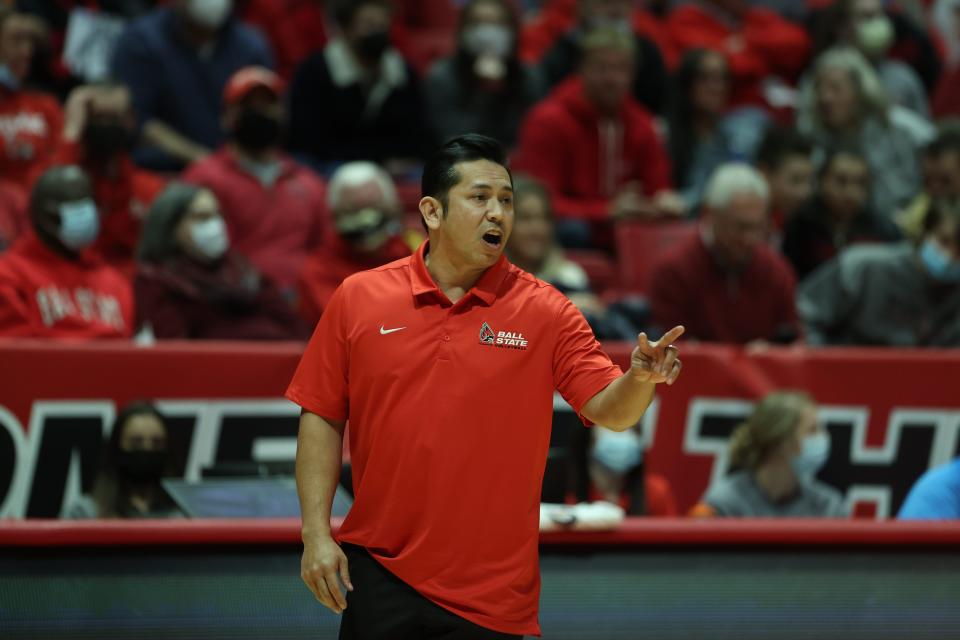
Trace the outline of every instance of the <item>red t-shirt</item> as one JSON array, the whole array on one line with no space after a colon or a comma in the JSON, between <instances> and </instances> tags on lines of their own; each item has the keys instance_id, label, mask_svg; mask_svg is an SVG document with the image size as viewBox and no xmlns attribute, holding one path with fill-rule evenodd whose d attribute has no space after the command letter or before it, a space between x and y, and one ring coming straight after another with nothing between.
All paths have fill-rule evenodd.
<instances>
[{"instance_id":1,"label":"red t-shirt","mask_svg":"<svg viewBox=\"0 0 960 640\"><path fill-rule=\"evenodd\" d=\"M330 300L285 396L309 411L332 420L348 420L356 500L341 529L339 541L364 546L387 569L436 604L480 626L511 634L539 634L537 611L540 584L537 555L540 490L549 446L555 388L576 411L622 373L601 349L580 312L558 291L501 258L456 305L441 292L425 268L426 242L413 256L349 277Z\"/></svg>"},{"instance_id":2,"label":"red t-shirt","mask_svg":"<svg viewBox=\"0 0 960 640\"><path fill-rule=\"evenodd\" d=\"M115 269L104 264L94 252L86 252L78 261L69 261L45 246L33 232L28 232L8 251L0 256L0 336L11 337L100 338L126 338L132 335L134 323L134 304L131 284Z\"/></svg>"},{"instance_id":3,"label":"red t-shirt","mask_svg":"<svg viewBox=\"0 0 960 640\"><path fill-rule=\"evenodd\" d=\"M59 143L63 126L63 116L61 108L54 97L46 94L26 91L11 93L0 88L0 140L2 144L0 151L0 175L26 189L28 181L37 165L45 164Z\"/></svg>"}]
</instances>

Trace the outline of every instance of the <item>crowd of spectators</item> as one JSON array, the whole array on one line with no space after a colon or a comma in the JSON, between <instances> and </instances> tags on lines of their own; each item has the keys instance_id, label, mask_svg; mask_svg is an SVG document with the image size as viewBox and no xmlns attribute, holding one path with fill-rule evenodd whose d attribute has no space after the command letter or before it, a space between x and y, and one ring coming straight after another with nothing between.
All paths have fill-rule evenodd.
<instances>
[{"instance_id":1,"label":"crowd of spectators","mask_svg":"<svg viewBox=\"0 0 960 640\"><path fill-rule=\"evenodd\" d=\"M308 335L336 286L349 274L407 256L423 239L417 208L421 165L427 151L450 136L473 132L494 136L510 148L517 189L516 228L507 250L511 260L568 294L602 338L623 339L683 323L692 339L754 345L780 344L960 347L960 126L950 120L960 112L960 3L953 0L465 0L59 0L7 0L0 10L0 336L60 338L300 339ZM643 286L610 277L635 260L646 266ZM656 240L665 228L686 230L671 243ZM623 238L652 238L635 252Z\"/></svg>"}]
</instances>

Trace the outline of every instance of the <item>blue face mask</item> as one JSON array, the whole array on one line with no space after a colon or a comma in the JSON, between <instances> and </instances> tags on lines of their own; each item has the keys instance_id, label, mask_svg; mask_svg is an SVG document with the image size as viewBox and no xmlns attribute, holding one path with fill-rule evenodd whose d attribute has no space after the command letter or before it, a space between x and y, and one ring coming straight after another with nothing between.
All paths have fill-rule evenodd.
<instances>
[{"instance_id":1,"label":"blue face mask","mask_svg":"<svg viewBox=\"0 0 960 640\"><path fill-rule=\"evenodd\" d=\"M593 459L611 471L620 474L626 473L641 463L643 451L641 437L634 429L620 432L599 428L592 452Z\"/></svg>"},{"instance_id":2,"label":"blue face mask","mask_svg":"<svg viewBox=\"0 0 960 640\"><path fill-rule=\"evenodd\" d=\"M821 431L815 435L804 437L801 452L792 458L791 465L796 476L805 479L812 479L822 467L830 456L830 438L826 432Z\"/></svg>"},{"instance_id":3,"label":"blue face mask","mask_svg":"<svg viewBox=\"0 0 960 640\"><path fill-rule=\"evenodd\" d=\"M927 271L931 277L940 282L945 283L960 283L960 263L952 261L950 257L941 247L937 242L931 239L927 239L923 244L920 253L920 257Z\"/></svg>"},{"instance_id":4,"label":"blue face mask","mask_svg":"<svg viewBox=\"0 0 960 640\"><path fill-rule=\"evenodd\" d=\"M95 203L89 199L84 199L61 204L59 210L61 220L59 237L65 246L75 251L80 251L94 242L98 235L100 227L98 213Z\"/></svg>"},{"instance_id":5,"label":"blue face mask","mask_svg":"<svg viewBox=\"0 0 960 640\"><path fill-rule=\"evenodd\" d=\"M20 90L20 82L13 74L8 65L4 64L0 64L0 86L12 92L16 92Z\"/></svg>"}]
</instances>

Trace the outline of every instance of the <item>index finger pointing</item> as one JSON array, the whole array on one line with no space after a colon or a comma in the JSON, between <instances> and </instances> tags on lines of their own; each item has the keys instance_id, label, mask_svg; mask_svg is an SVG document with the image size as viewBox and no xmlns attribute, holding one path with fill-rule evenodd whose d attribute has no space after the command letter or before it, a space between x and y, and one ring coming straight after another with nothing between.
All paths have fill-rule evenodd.
<instances>
[{"instance_id":1,"label":"index finger pointing","mask_svg":"<svg viewBox=\"0 0 960 640\"><path fill-rule=\"evenodd\" d=\"M677 340L685 332L685 328L681 325L678 325L662 336L662 337L658 342L658 346L661 345L667 346Z\"/></svg>"}]
</instances>

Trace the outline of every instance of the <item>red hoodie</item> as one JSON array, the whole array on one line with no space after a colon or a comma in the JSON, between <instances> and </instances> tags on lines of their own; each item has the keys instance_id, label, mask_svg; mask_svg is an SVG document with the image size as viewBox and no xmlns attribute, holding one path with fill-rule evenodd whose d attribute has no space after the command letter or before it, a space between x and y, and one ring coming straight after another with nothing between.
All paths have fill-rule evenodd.
<instances>
[{"instance_id":1,"label":"red hoodie","mask_svg":"<svg viewBox=\"0 0 960 640\"><path fill-rule=\"evenodd\" d=\"M585 97L579 76L564 82L547 98L533 108L522 125L517 153L513 165L516 170L528 173L544 182L552 192L554 211L558 217L597 221L607 221L611 198L628 182L638 182L647 197L669 188L670 162L648 112L632 98L626 98L617 119L604 119Z\"/></svg>"},{"instance_id":2,"label":"red hoodie","mask_svg":"<svg viewBox=\"0 0 960 640\"><path fill-rule=\"evenodd\" d=\"M31 231L22 236L10 250L0 256L0 337L111 338L127 338L132 335L134 323L134 304L131 284L115 269L103 263L95 252L86 252L76 261L69 260L50 249Z\"/></svg>"},{"instance_id":3,"label":"red hoodie","mask_svg":"<svg viewBox=\"0 0 960 640\"><path fill-rule=\"evenodd\" d=\"M0 132L3 144L0 154L0 175L27 190L27 182L38 165L46 164L59 143L63 126L63 115L60 105L54 97L46 94L27 91L10 93L0 88Z\"/></svg>"},{"instance_id":4,"label":"red hoodie","mask_svg":"<svg viewBox=\"0 0 960 640\"><path fill-rule=\"evenodd\" d=\"M667 22L670 37L681 53L693 49L710 49L725 54L734 82L732 100L733 105L752 104L763 104L762 80L770 75L779 75L792 82L806 66L811 50L810 39L802 27L793 24L772 11L759 8L750 8L739 26L724 20L718 12L695 4L688 4L673 10Z\"/></svg>"}]
</instances>

